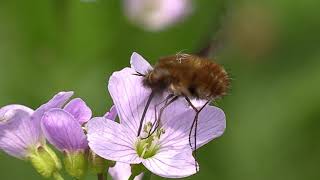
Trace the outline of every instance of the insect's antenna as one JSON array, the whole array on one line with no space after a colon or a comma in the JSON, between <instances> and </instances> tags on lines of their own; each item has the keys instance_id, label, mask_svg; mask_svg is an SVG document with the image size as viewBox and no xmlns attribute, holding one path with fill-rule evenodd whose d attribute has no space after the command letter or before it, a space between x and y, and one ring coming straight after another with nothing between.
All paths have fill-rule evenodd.
<instances>
[{"instance_id":1,"label":"insect's antenna","mask_svg":"<svg viewBox=\"0 0 320 180\"><path fill-rule=\"evenodd\" d=\"M189 134L189 144L191 148L192 149L193 149L191 141L191 139L193 127L195 128L194 139L194 152L195 164L196 172L198 172L198 167L196 161L197 163L197 156L196 152L197 148L197 134L198 118L199 114L203 109L210 101L208 101L199 109L196 108L192 103L189 98L190 97L185 96L185 98L190 106L196 111L196 114L192 123Z\"/></svg>"},{"instance_id":2,"label":"insect's antenna","mask_svg":"<svg viewBox=\"0 0 320 180\"><path fill-rule=\"evenodd\" d=\"M137 137L139 137L141 133L143 122L148 108L151 102L151 101L153 98L155 94L154 90L153 92L152 90L151 94L150 94L145 107L141 118L140 121L140 123L138 131Z\"/></svg>"}]
</instances>

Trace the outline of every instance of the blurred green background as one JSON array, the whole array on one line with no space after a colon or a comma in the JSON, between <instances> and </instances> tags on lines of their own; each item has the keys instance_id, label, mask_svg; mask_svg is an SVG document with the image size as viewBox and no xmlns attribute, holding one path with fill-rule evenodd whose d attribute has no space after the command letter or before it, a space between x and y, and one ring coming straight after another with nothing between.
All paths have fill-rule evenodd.
<instances>
[{"instance_id":1,"label":"blurred green background","mask_svg":"<svg viewBox=\"0 0 320 180\"><path fill-rule=\"evenodd\" d=\"M262 1L246 0L233 1L217 0L193 0L194 11L186 20L159 32L148 32L129 22L123 13L122 2L118 0L97 0L96 2L75 0L32 0L26 1L0 0L0 106L13 103L23 104L35 108L48 100L57 92L63 90L75 90L75 96L83 98L93 110L96 116L103 114L112 104L106 88L108 78L112 72L129 65L129 57L133 51L138 52L154 64L160 56L174 54L182 50L189 53L199 50L211 37L221 42L220 47L211 55L226 68L233 78L231 92L217 104L225 110L227 118L227 129L224 135L199 150L200 172L188 179L244 180L295 179L316 180L320 179L320 57L320 0L266 0ZM0 180L42 179L29 164L0 152Z\"/></svg>"}]
</instances>

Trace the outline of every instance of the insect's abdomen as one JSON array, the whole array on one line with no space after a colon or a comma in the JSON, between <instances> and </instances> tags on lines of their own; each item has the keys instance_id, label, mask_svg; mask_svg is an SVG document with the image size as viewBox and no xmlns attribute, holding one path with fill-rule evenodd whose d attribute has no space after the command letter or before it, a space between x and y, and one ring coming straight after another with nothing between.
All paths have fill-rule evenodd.
<instances>
[{"instance_id":1,"label":"insect's abdomen","mask_svg":"<svg viewBox=\"0 0 320 180\"><path fill-rule=\"evenodd\" d=\"M229 79L227 74L225 70L219 65L208 60L203 60L199 59L200 61L204 61L194 74L194 80L191 82L190 87L191 91L192 89L194 90L194 94L192 95L196 97L196 98L205 99L215 99L220 97L226 94L229 87Z\"/></svg>"}]
</instances>

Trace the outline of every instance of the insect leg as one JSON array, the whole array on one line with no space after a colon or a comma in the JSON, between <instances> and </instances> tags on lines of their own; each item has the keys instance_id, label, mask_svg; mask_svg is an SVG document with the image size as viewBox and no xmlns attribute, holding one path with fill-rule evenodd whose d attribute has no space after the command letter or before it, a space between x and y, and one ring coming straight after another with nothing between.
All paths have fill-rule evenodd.
<instances>
[{"instance_id":1,"label":"insect leg","mask_svg":"<svg viewBox=\"0 0 320 180\"><path fill-rule=\"evenodd\" d=\"M142 117L141 117L139 126L138 131L137 137L139 137L141 133L143 122L148 108L151 102L151 101L153 98L155 94L154 90L153 92L152 90L151 94L150 94L148 99L146 105L142 114Z\"/></svg>"},{"instance_id":2,"label":"insect leg","mask_svg":"<svg viewBox=\"0 0 320 180\"><path fill-rule=\"evenodd\" d=\"M133 74L131 75L133 75L145 77L145 74L139 73L141 72L137 72Z\"/></svg>"},{"instance_id":3,"label":"insect leg","mask_svg":"<svg viewBox=\"0 0 320 180\"><path fill-rule=\"evenodd\" d=\"M169 94L164 100L154 106L155 117L155 121L152 123L152 127L150 129L148 133L148 137L147 135L148 138L151 131L154 127L154 126L156 123L158 118L157 115L157 108L160 104L164 103L167 104L169 100L173 97L174 97L174 94Z\"/></svg>"},{"instance_id":4,"label":"insect leg","mask_svg":"<svg viewBox=\"0 0 320 180\"><path fill-rule=\"evenodd\" d=\"M174 96L172 97L171 95L172 99L171 100L166 102L164 106L160 109L159 113L159 117L157 118L155 123L153 123L157 125L153 128L151 128L149 132L147 137L143 138L145 139L149 137L159 128L162 114L165 109L166 108L171 104L178 99L178 96Z\"/></svg>"},{"instance_id":5,"label":"insect leg","mask_svg":"<svg viewBox=\"0 0 320 180\"><path fill-rule=\"evenodd\" d=\"M210 101L208 101L199 109L197 109L191 102L190 100L186 95L185 98L190 106L196 111L196 113L190 129L189 136L189 144L192 150L194 150L194 157L196 162L197 158L197 156L196 152L197 148L197 134L198 118L199 114L203 109ZM194 133L195 131L194 136L194 147L195 145L194 149L192 146L191 139L193 127L195 128ZM195 163L196 169L196 171L198 171L198 167L196 163L195 161Z\"/></svg>"}]
</instances>

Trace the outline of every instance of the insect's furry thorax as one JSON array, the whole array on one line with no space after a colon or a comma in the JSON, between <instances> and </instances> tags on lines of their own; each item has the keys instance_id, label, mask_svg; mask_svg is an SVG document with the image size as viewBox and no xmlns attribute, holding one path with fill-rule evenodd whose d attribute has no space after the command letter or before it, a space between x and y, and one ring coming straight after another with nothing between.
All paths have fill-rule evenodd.
<instances>
[{"instance_id":1,"label":"insect's furry thorax","mask_svg":"<svg viewBox=\"0 0 320 180\"><path fill-rule=\"evenodd\" d=\"M168 91L173 94L178 96L182 95L194 98L211 100L222 96L226 94L229 87L229 78L226 72L223 67L210 60L206 58L202 58L197 56L185 54L180 54L161 58L155 65L153 70L148 71L145 75L143 81L143 85L151 89L155 92L160 93L164 91Z\"/></svg>"}]
</instances>

